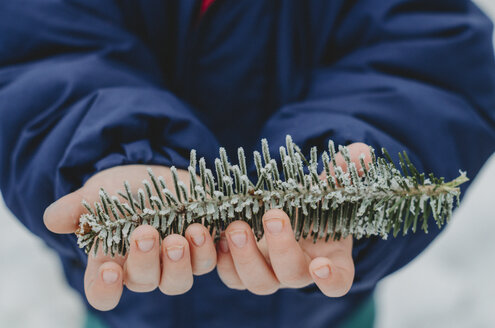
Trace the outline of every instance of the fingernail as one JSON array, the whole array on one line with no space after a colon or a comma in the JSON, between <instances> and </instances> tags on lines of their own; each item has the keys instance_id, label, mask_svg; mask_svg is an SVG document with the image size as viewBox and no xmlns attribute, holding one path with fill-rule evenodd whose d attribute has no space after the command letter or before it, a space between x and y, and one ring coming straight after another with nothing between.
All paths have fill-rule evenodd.
<instances>
[{"instance_id":1,"label":"fingernail","mask_svg":"<svg viewBox=\"0 0 495 328\"><path fill-rule=\"evenodd\" d=\"M272 219L267 219L265 222L266 227L269 232L273 234L278 234L282 231L283 227L283 222L281 219L275 218L270 218Z\"/></svg>"},{"instance_id":2,"label":"fingernail","mask_svg":"<svg viewBox=\"0 0 495 328\"><path fill-rule=\"evenodd\" d=\"M199 247L203 245L205 241L205 238L204 233L200 233L202 234L196 234L191 236L193 242L195 246Z\"/></svg>"},{"instance_id":3,"label":"fingernail","mask_svg":"<svg viewBox=\"0 0 495 328\"><path fill-rule=\"evenodd\" d=\"M107 284L112 284L116 282L118 278L118 273L112 270L104 270L102 273L102 277L103 281Z\"/></svg>"},{"instance_id":4,"label":"fingernail","mask_svg":"<svg viewBox=\"0 0 495 328\"><path fill-rule=\"evenodd\" d=\"M172 246L167 248L167 254L169 258L173 261L178 261L182 258L184 246Z\"/></svg>"},{"instance_id":5,"label":"fingernail","mask_svg":"<svg viewBox=\"0 0 495 328\"><path fill-rule=\"evenodd\" d=\"M229 235L231 240L236 247L241 248L246 244L247 238L246 232L243 230L235 230L229 233Z\"/></svg>"},{"instance_id":6,"label":"fingernail","mask_svg":"<svg viewBox=\"0 0 495 328\"><path fill-rule=\"evenodd\" d=\"M154 244L154 239L146 239L142 240L138 240L137 243L139 250L143 252L147 252L151 250L153 248Z\"/></svg>"},{"instance_id":7,"label":"fingernail","mask_svg":"<svg viewBox=\"0 0 495 328\"><path fill-rule=\"evenodd\" d=\"M220 250L224 253L228 253L229 251L228 243L225 237L222 237L219 242L219 244Z\"/></svg>"},{"instance_id":8,"label":"fingernail","mask_svg":"<svg viewBox=\"0 0 495 328\"><path fill-rule=\"evenodd\" d=\"M330 273L330 269L328 265L326 265L314 270L313 269L313 273L318 277L322 279L327 278L329 277Z\"/></svg>"}]
</instances>

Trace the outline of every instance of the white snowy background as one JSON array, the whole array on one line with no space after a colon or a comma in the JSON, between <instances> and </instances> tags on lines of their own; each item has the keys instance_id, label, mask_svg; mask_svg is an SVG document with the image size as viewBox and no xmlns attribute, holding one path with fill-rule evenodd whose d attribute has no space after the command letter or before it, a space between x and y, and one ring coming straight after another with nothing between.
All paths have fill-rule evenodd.
<instances>
[{"instance_id":1,"label":"white snowy background","mask_svg":"<svg viewBox=\"0 0 495 328\"><path fill-rule=\"evenodd\" d=\"M376 328L434 327L438 328L495 327L495 193L492 186L495 181L495 154L486 164L479 176L473 183L451 223L441 235L418 257L405 268L383 280L380 284L376 294L378 310ZM55 254L36 237L28 232L11 214L0 199L0 327L21 328L29 327L70 328L82 327L85 312L78 295L70 289L65 282L60 264ZM479 5L495 18L495 0L478 0Z\"/></svg>"}]
</instances>

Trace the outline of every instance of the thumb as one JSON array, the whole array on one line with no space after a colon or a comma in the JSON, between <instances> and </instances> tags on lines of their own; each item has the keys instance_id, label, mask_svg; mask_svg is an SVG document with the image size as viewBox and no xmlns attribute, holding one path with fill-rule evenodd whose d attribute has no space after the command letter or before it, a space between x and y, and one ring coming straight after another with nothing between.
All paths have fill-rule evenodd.
<instances>
[{"instance_id":1,"label":"thumb","mask_svg":"<svg viewBox=\"0 0 495 328\"><path fill-rule=\"evenodd\" d=\"M78 228L79 218L83 213L84 209L81 204L83 198L81 188L72 193L65 195L50 205L45 211L43 217L44 223L48 230L52 232L61 234L66 233L73 233Z\"/></svg>"},{"instance_id":2,"label":"thumb","mask_svg":"<svg viewBox=\"0 0 495 328\"><path fill-rule=\"evenodd\" d=\"M362 166L360 162L360 157L362 153L364 156L363 162L368 166L371 161L371 156L369 146L363 143L357 142L358 143L353 143L347 146L347 148L349 151L349 156L351 160L356 166L359 175L363 174L361 170ZM348 168L343 156L341 152L337 152L336 159L337 165L341 167L344 172L346 172Z\"/></svg>"},{"instance_id":3,"label":"thumb","mask_svg":"<svg viewBox=\"0 0 495 328\"><path fill-rule=\"evenodd\" d=\"M364 155L363 162L368 169L368 166L371 161L371 155L369 146L363 143L357 142L359 143L354 143L347 146L349 153L350 160L355 164L358 173L361 177L363 175L363 171L361 171L362 167L360 157L362 155ZM348 170L346 161L345 161L344 157L341 152L338 152L335 157L335 161L337 165L341 167L344 172ZM330 174L335 177L335 168L330 161ZM322 172L322 177L325 178L327 173Z\"/></svg>"}]
</instances>

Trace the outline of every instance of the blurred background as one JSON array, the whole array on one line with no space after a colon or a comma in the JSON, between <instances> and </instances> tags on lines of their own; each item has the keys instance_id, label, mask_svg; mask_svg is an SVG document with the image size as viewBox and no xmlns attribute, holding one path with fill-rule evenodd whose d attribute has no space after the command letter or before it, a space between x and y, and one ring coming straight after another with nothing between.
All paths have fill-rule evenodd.
<instances>
[{"instance_id":1,"label":"blurred background","mask_svg":"<svg viewBox=\"0 0 495 328\"><path fill-rule=\"evenodd\" d=\"M475 327L495 327L495 237L495 193L492 186L495 181L495 154L486 164L467 193L461 206L444 232L418 257L406 267L383 280L378 287L376 294L378 310L376 328L434 327L438 328ZM58 258L43 242L29 232L13 217L0 199L0 327L18 328L23 327L77 328L82 326L85 312L81 300L66 284ZM476 1L485 12L495 19L495 0L479 0Z\"/></svg>"}]
</instances>

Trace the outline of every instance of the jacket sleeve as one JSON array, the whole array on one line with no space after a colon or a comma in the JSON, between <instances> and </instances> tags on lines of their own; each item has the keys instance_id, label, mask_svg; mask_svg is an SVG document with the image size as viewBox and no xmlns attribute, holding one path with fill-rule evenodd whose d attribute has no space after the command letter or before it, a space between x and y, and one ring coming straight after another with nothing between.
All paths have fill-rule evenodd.
<instances>
[{"instance_id":1,"label":"jacket sleeve","mask_svg":"<svg viewBox=\"0 0 495 328\"><path fill-rule=\"evenodd\" d=\"M269 120L261 133L274 145L283 144L285 135L292 134L294 141L307 150L312 144L324 148L329 137L339 144L364 142L378 149L385 147L393 155L404 149L409 153L412 161L422 170L450 179L457 177L459 169L466 170L473 179L484 162L495 151L495 69L491 36L492 24L470 1L372 1L363 1L347 6L334 35L326 46L328 50L312 73L308 90L303 99L280 108ZM405 265L421 252L441 231L430 223L429 235L420 232L386 240L371 238L354 241L353 256L356 268L355 280L351 293L371 290L380 279Z\"/></svg>"},{"instance_id":2,"label":"jacket sleeve","mask_svg":"<svg viewBox=\"0 0 495 328\"><path fill-rule=\"evenodd\" d=\"M44 209L53 201L79 187L94 173L113 166L132 163L188 166L189 149L196 148L199 156L210 156L218 150L216 138L193 114L192 110L164 88L159 67L151 53L139 39L125 30L118 9L109 1L76 2L51 0L47 1L0 1L0 183L2 194L8 207L27 228L42 238L64 256L82 256L72 235L55 236L44 227L42 217Z\"/></svg>"}]
</instances>

